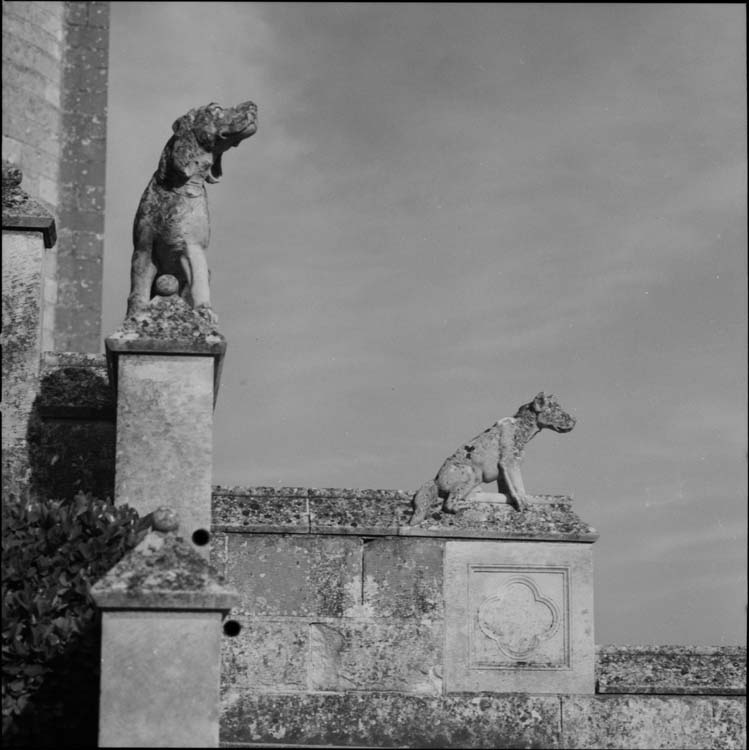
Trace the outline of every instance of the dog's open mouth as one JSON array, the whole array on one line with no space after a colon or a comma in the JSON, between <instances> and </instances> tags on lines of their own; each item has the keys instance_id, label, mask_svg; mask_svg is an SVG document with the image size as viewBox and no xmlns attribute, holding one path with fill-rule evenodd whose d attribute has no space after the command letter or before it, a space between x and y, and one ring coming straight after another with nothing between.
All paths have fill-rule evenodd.
<instances>
[{"instance_id":1,"label":"dog's open mouth","mask_svg":"<svg viewBox=\"0 0 749 750\"><path fill-rule=\"evenodd\" d=\"M206 180L210 183L214 184L219 182L222 176L222 153L220 152L215 155Z\"/></svg>"}]
</instances>

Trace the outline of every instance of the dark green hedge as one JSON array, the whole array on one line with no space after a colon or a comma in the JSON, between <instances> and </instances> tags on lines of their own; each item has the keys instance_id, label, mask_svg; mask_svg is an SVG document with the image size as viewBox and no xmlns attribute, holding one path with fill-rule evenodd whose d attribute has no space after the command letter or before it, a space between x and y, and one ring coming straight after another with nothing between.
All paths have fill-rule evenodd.
<instances>
[{"instance_id":1,"label":"dark green hedge","mask_svg":"<svg viewBox=\"0 0 749 750\"><path fill-rule=\"evenodd\" d=\"M3 740L17 746L96 746L100 628L96 608L89 594L89 588L146 534L135 510L79 493L72 501L15 499L2 501L2 686Z\"/></svg>"}]
</instances>

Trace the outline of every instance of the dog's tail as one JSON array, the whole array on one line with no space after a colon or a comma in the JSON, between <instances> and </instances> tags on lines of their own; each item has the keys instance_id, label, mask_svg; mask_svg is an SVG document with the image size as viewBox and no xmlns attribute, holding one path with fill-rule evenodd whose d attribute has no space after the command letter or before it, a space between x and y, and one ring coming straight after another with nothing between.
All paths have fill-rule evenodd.
<instances>
[{"instance_id":1,"label":"dog's tail","mask_svg":"<svg viewBox=\"0 0 749 750\"><path fill-rule=\"evenodd\" d=\"M415 494L412 501L413 509L412 515L409 521L409 525L414 525L420 523L425 517L430 508L437 504L439 498L438 493L437 482L433 479L424 483Z\"/></svg>"}]
</instances>

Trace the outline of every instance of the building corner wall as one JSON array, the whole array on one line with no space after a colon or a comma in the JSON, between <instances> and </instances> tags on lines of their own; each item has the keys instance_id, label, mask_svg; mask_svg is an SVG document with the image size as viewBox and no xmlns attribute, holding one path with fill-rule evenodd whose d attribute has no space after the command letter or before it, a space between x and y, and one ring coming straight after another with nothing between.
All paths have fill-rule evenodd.
<instances>
[{"instance_id":1,"label":"building corner wall","mask_svg":"<svg viewBox=\"0 0 749 750\"><path fill-rule=\"evenodd\" d=\"M109 34L109 2L65 2L64 49L61 85L61 137L60 198L58 212L57 273L57 294L54 347L58 351L96 352L100 350L104 232L106 136Z\"/></svg>"},{"instance_id":2,"label":"building corner wall","mask_svg":"<svg viewBox=\"0 0 749 750\"><path fill-rule=\"evenodd\" d=\"M109 22L109 2L4 2L3 7L2 98L3 156L18 165L24 174L24 191L45 202L57 219L58 243L45 253L43 275L42 350L99 351L102 288Z\"/></svg>"}]
</instances>

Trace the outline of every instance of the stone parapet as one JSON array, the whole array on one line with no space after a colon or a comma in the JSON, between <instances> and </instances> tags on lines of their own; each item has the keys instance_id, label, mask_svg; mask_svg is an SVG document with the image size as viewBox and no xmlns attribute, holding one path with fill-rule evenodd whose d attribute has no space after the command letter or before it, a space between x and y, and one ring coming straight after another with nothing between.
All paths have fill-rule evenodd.
<instances>
[{"instance_id":1,"label":"stone parapet","mask_svg":"<svg viewBox=\"0 0 749 750\"><path fill-rule=\"evenodd\" d=\"M222 746L459 747L745 748L745 700L742 694L745 649L700 649L685 647L594 647L591 550L598 533L573 512L570 498L539 498L524 515L505 505L460 510L454 517L436 515L413 528L407 525L412 494L397 490L320 489L295 487L214 487L211 560L238 591L239 601L229 615L240 626L238 636L222 643Z\"/></svg>"},{"instance_id":2,"label":"stone parapet","mask_svg":"<svg viewBox=\"0 0 749 750\"><path fill-rule=\"evenodd\" d=\"M614 694L746 695L747 663L746 647L697 647L668 645L620 646L608 645L597 647L597 692Z\"/></svg>"},{"instance_id":3,"label":"stone parapet","mask_svg":"<svg viewBox=\"0 0 749 750\"><path fill-rule=\"evenodd\" d=\"M569 498L542 498L523 514L504 504L485 509L467 508L450 517L435 515L416 527L408 526L412 495L398 490L275 488L214 488L211 558L239 593L240 601L230 614L241 627L238 637L224 643L222 684L225 696L296 694L302 703L328 693L397 693L407 701L416 696L447 701L451 696L525 692L539 694L595 692L591 546L598 533L574 514Z\"/></svg>"},{"instance_id":4,"label":"stone parapet","mask_svg":"<svg viewBox=\"0 0 749 750\"><path fill-rule=\"evenodd\" d=\"M269 533L399 536L575 542L590 543L598 538L597 531L578 517L572 509L570 497L564 496L543 496L523 514L504 504L484 504L485 508L471 508L454 515L443 514L436 518L429 518L415 526L408 526L412 493L396 490L278 487L241 487L227 488L216 486L213 491L213 525L217 530L238 532Z\"/></svg>"}]
</instances>

